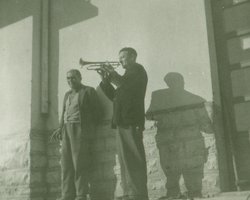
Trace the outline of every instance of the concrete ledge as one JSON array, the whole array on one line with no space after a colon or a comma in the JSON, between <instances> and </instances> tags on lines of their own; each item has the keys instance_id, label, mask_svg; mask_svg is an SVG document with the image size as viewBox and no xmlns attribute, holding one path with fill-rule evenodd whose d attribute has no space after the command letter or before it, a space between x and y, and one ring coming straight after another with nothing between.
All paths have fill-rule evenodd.
<instances>
[{"instance_id":1,"label":"concrete ledge","mask_svg":"<svg viewBox=\"0 0 250 200\"><path fill-rule=\"evenodd\" d=\"M231 192L221 193L214 197L208 199L213 200L250 200L250 191L243 191L241 192Z\"/></svg>"},{"instance_id":2,"label":"concrete ledge","mask_svg":"<svg viewBox=\"0 0 250 200\"><path fill-rule=\"evenodd\" d=\"M216 196L205 198L195 198L195 200L250 200L250 191L244 191L242 192L229 192L217 194ZM178 200L183 200L181 199L175 199ZM149 199L152 200L156 200L154 199Z\"/></svg>"}]
</instances>

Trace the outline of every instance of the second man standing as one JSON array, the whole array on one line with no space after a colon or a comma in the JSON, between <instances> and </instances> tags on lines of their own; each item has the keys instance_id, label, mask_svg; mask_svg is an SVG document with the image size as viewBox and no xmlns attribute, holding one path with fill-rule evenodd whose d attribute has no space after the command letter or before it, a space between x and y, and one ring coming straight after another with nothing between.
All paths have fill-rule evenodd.
<instances>
[{"instance_id":1,"label":"second man standing","mask_svg":"<svg viewBox=\"0 0 250 200\"><path fill-rule=\"evenodd\" d=\"M113 102L113 113L112 126L118 128L118 133L116 137L116 141L119 161L121 166L122 187L124 192L123 200L148 200L147 183L147 173L145 153L143 142L143 137L142 133L144 129L145 117L144 101L147 83L148 80L146 71L142 65L136 63L137 53L133 48L127 47L120 50L119 55L119 60L125 71L124 75L119 75L111 65L104 65L100 73L102 76L102 81L100 86L104 92ZM115 85L116 89L112 86L111 82Z\"/></svg>"}]
</instances>

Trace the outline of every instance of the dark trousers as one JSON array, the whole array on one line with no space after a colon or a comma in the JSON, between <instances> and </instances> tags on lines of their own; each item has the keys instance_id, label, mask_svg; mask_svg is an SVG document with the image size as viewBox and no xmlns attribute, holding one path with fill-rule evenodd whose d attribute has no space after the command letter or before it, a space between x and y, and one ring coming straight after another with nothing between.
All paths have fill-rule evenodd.
<instances>
[{"instance_id":1,"label":"dark trousers","mask_svg":"<svg viewBox=\"0 0 250 200\"><path fill-rule=\"evenodd\" d=\"M178 157L176 157L176 162L174 159L173 155L170 155L170 152L166 152L164 148L159 148L160 161L162 169L167 179L166 187L167 191L167 196L170 197L175 197L179 195L180 193L180 189L179 184L180 176L183 175L185 185L188 191L187 191L189 196L194 197L201 197L202 190L202 186L203 172L204 165L205 164L201 163L197 166L189 167L190 168L185 167L185 164L181 162L178 165Z\"/></svg>"},{"instance_id":2,"label":"dark trousers","mask_svg":"<svg viewBox=\"0 0 250 200\"><path fill-rule=\"evenodd\" d=\"M125 196L129 197L129 199L138 200L148 200L147 183L147 173L145 153L144 149L142 132L133 127L125 128L118 127L117 139L116 137L118 156L121 168L121 182L124 193L124 197Z\"/></svg>"},{"instance_id":3,"label":"dark trousers","mask_svg":"<svg viewBox=\"0 0 250 200\"><path fill-rule=\"evenodd\" d=\"M167 187L167 196L172 197L177 196L179 193L180 195L179 180L181 175L183 175L184 180L186 188L187 188L188 195L192 197L201 197L202 187L203 169L203 165L202 167L200 166L201 167L196 167L192 169L186 169L181 171L177 170L166 171L165 173L167 178L166 189Z\"/></svg>"},{"instance_id":4,"label":"dark trousers","mask_svg":"<svg viewBox=\"0 0 250 200\"><path fill-rule=\"evenodd\" d=\"M62 142L62 158L61 162L62 168L62 200L85 200L88 192L88 186L89 178L88 176L90 168L89 147L89 143L86 136L82 132L80 123L69 123L65 124Z\"/></svg>"}]
</instances>

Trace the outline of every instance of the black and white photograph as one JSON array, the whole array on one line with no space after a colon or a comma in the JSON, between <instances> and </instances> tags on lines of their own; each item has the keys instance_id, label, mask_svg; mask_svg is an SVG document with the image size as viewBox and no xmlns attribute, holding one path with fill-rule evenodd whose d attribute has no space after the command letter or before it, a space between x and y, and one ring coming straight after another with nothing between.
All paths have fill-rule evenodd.
<instances>
[{"instance_id":1,"label":"black and white photograph","mask_svg":"<svg viewBox=\"0 0 250 200\"><path fill-rule=\"evenodd\" d=\"M0 0L0 193L0 200L250 200L250 0Z\"/></svg>"}]
</instances>

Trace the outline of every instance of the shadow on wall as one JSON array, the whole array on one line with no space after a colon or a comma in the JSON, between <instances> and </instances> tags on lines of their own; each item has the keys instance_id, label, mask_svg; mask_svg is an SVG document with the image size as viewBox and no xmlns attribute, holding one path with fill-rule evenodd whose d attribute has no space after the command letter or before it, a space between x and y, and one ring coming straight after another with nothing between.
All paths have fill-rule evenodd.
<instances>
[{"instance_id":1,"label":"shadow on wall","mask_svg":"<svg viewBox=\"0 0 250 200\"><path fill-rule=\"evenodd\" d=\"M49 94L50 98L49 100L50 104L49 119L47 125L50 129L55 127L58 123L58 85L59 79L58 81L59 72L61 65L59 68L59 50L60 30L72 25L85 21L98 15L98 8L90 3L89 1L81 0L67 1L69 0L59 0L57 1L50 1L49 8L50 6L49 21L49 29L50 27L49 34L49 65L51 66L49 69L49 83L50 81L49 89L50 87Z\"/></svg>"},{"instance_id":2,"label":"shadow on wall","mask_svg":"<svg viewBox=\"0 0 250 200\"><path fill-rule=\"evenodd\" d=\"M43 33L41 29L42 9L42 0L35 1L29 0L4 0L0 2L0 28L2 28L31 16L33 20L32 50L32 81L32 98L32 111L36 114L37 123L46 126L41 126L46 130L50 130L57 127L58 123L58 71L60 70L59 63L59 31L64 28L85 21L98 15L98 8L88 1L80 0L69 1L67 0L49 1L48 14L49 12L49 42L48 46L49 62L49 112L47 116L43 118L40 114L40 73L41 65L40 60L42 46L40 41ZM104 199L113 199L116 181L113 169L116 163L115 156L114 137L115 135L110 128L110 122L103 122L100 126L97 133L93 138L92 143L92 155L94 165L91 172L92 178L90 182L91 188L90 192L93 199L100 199L100 195ZM38 195L48 199L55 199L60 196L61 184L60 164L59 161L61 156L59 151L60 147L58 143L50 143L46 140L47 134L39 134L39 138L36 142L32 140L26 142L31 143L32 151L35 145L41 147L45 152L38 152L36 158L38 160L33 159L31 163L41 163L40 160L45 159L43 164L40 168L42 175L41 184L39 179L33 177L33 172L29 172L31 179L36 181L33 186L33 181L28 187L37 188L37 185L46 185L46 188L41 189L46 192L42 194L33 193L34 198ZM35 124L31 123L33 128L38 128ZM7 182L2 185L7 185L11 184ZM30 154L36 155L36 151ZM43 157L40 155L47 155L47 157ZM29 167L33 170L33 165ZM41 173L36 169L36 173ZM30 153L26 152L28 157Z\"/></svg>"},{"instance_id":3,"label":"shadow on wall","mask_svg":"<svg viewBox=\"0 0 250 200\"><path fill-rule=\"evenodd\" d=\"M58 126L58 87L58 78L60 69L59 62L59 50L60 30L68 27L77 23L83 22L98 15L98 8L89 1L83 0L76 0L72 1L64 0L60 0L56 1L49 1L50 12L49 15L49 67L49 99L50 105L49 114L47 120L47 128L50 130ZM60 192L61 188L61 181L60 166L59 162L60 158L59 145L55 143L48 143L47 152L48 157L47 180L48 190L47 194L48 200L57 198L61 196ZM93 139L93 143L97 143L97 137ZM63 92L67 92L68 88L63 88Z\"/></svg>"},{"instance_id":4,"label":"shadow on wall","mask_svg":"<svg viewBox=\"0 0 250 200\"><path fill-rule=\"evenodd\" d=\"M102 122L98 125L96 133L92 139L91 149L92 155L92 162L93 164L91 172L90 191L91 200L107 200L114 199L117 192L116 189L118 183L119 185L119 181L117 177L119 177L119 170L117 165L116 156L116 141L115 137L116 133L116 130L111 128L111 121L113 110L113 104L106 96L100 88L99 86L97 89L97 93L100 100L102 109L104 114Z\"/></svg>"},{"instance_id":5,"label":"shadow on wall","mask_svg":"<svg viewBox=\"0 0 250 200\"><path fill-rule=\"evenodd\" d=\"M0 49L1 70L5 79L3 86L5 95L4 99L8 100L2 109L10 115L2 115L4 120L11 124L7 129L9 130L4 132L4 127L1 128L1 140L0 144L1 148L0 175L0 180L1 184L0 193L1 199L18 198L21 196L25 199L29 199L31 191L33 197L40 196L45 196L46 190L43 177L46 166L46 158L44 152L44 137L47 136L33 126L34 105L39 104L39 98L33 99L35 93L40 91L35 87L39 84L36 73L39 69L39 42L40 34L39 30L40 24L40 4L38 1L26 0L0 0L0 41L1 51ZM36 172L42 175L38 179L34 168L43 170ZM32 142L36 140L36 145ZM9 118L8 116L14 116Z\"/></svg>"},{"instance_id":6,"label":"shadow on wall","mask_svg":"<svg viewBox=\"0 0 250 200\"><path fill-rule=\"evenodd\" d=\"M0 2L0 16L1 14L0 21L0 28L10 25L21 20L30 16L35 16L39 14L39 12L37 12L36 7L37 7L35 1L29 0L25 1L21 0L4 0Z\"/></svg>"},{"instance_id":7,"label":"shadow on wall","mask_svg":"<svg viewBox=\"0 0 250 200\"><path fill-rule=\"evenodd\" d=\"M146 114L147 119L156 121L157 132L156 139L156 143L159 150L160 161L161 167L167 179L166 188L168 197L179 197L183 195L193 197L202 197L202 184L204 165L206 163L208 156L208 150L206 147L202 132L209 133L213 133L213 129L208 115L204 105L205 101L202 97L196 95L189 92L184 89L184 79L182 75L175 72L171 72L166 75L164 79L169 88L158 90L153 92L150 106ZM187 191L185 194L181 194L179 183L179 181L182 174Z\"/></svg>"}]
</instances>

